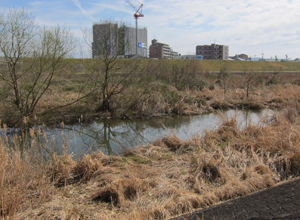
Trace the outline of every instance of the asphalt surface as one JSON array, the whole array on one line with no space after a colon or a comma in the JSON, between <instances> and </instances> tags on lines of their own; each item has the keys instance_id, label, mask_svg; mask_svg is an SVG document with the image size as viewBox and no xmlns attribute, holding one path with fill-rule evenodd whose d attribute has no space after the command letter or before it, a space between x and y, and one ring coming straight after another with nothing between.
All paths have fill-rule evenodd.
<instances>
[{"instance_id":1,"label":"asphalt surface","mask_svg":"<svg viewBox=\"0 0 300 220\"><path fill-rule=\"evenodd\" d=\"M174 218L171 220L276 220L300 220L300 179L295 179L264 190L245 196L232 200L191 213Z\"/></svg>"}]
</instances>

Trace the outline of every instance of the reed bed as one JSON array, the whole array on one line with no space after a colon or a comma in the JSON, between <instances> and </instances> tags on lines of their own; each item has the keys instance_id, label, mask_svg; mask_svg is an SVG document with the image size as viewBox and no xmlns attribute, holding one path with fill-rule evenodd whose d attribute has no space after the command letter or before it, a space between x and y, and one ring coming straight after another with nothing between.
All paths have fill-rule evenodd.
<instances>
[{"instance_id":1,"label":"reed bed","mask_svg":"<svg viewBox=\"0 0 300 220\"><path fill-rule=\"evenodd\" d=\"M63 155L50 154L48 161L40 160L35 153L40 146L35 143L37 132L31 131L31 140L27 150L22 151L16 148L9 148L5 137L1 137L0 148L0 218L7 219L134 219L165 219L185 213L190 212L258 191L299 176L300 172L300 111L298 102L294 101L285 109L262 118L258 124L251 123L244 127L239 127L237 123L237 117L228 118L220 113L222 120L217 129L206 131L186 141L181 140L175 135L166 136L150 144L133 148L124 153L124 157L104 155L101 151L83 157L77 161L66 150Z\"/></svg>"},{"instance_id":2,"label":"reed bed","mask_svg":"<svg viewBox=\"0 0 300 220\"><path fill-rule=\"evenodd\" d=\"M22 152L19 150L15 150L9 149L0 142L0 218L9 219L15 219L14 215L22 210L33 209L38 208L42 204L52 199L52 194L56 191L51 181L46 175L44 167L36 161L33 161L32 155L28 152Z\"/></svg>"}]
</instances>

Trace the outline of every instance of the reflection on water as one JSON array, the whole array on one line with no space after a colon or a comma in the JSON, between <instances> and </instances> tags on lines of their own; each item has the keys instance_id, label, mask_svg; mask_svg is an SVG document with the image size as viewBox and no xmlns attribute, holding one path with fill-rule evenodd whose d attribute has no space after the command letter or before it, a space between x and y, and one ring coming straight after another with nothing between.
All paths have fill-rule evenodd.
<instances>
[{"instance_id":1,"label":"reflection on water","mask_svg":"<svg viewBox=\"0 0 300 220\"><path fill-rule=\"evenodd\" d=\"M79 124L71 126L64 126L64 128L58 128L45 131L45 136L41 135L38 140L42 143L47 143L49 147L55 148L54 152L62 153L64 146L68 148L77 156L81 156L85 154L91 153L99 149L106 154L122 154L123 150L136 146L143 145L154 142L154 141L163 136L176 133L179 138L185 140L189 139L194 135L203 135L206 129L212 129L218 127L221 120L220 115L211 113L197 116L180 116L146 120L107 120L100 122L95 122L91 124ZM267 110L260 112L253 112L228 110L224 114L231 117L237 114L239 126L245 126L251 122L256 123L262 114L266 114Z\"/></svg>"}]
</instances>

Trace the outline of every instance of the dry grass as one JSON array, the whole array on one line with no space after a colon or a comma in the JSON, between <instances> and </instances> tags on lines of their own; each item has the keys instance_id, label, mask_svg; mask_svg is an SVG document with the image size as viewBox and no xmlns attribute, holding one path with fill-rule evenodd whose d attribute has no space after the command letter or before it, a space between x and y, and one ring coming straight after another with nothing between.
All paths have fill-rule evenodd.
<instances>
[{"instance_id":1,"label":"dry grass","mask_svg":"<svg viewBox=\"0 0 300 220\"><path fill-rule=\"evenodd\" d=\"M49 178L46 177L42 165L38 163L32 163L31 159L31 155L19 151L9 150L0 141L0 218L4 217L5 218L13 217L16 213L23 210L39 208L41 203L42 204L52 199L52 194L55 190Z\"/></svg>"},{"instance_id":2,"label":"dry grass","mask_svg":"<svg viewBox=\"0 0 300 220\"><path fill-rule=\"evenodd\" d=\"M187 141L180 140L176 135L164 137L151 144L130 149L123 157L115 156L107 156L100 152L84 156L80 161L74 161L72 155L64 154L60 156L53 155L49 163L45 164L35 163L28 154L10 150L1 143L0 148L0 170L1 186L0 190L1 208L1 218L10 217L18 219L52 219L56 217L63 219L164 219L202 208L273 186L281 181L289 180L300 175L300 127L299 104L294 100L285 110L264 118L257 124L250 124L243 128L238 127L236 117L229 118L222 115L223 121L216 130L207 130L203 136L196 136Z\"/></svg>"}]
</instances>

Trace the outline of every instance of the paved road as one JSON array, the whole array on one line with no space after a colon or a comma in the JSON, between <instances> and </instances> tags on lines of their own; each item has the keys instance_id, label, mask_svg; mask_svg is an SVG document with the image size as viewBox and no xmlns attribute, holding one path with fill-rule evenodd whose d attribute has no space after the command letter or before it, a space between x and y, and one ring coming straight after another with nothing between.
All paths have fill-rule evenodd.
<instances>
[{"instance_id":1,"label":"paved road","mask_svg":"<svg viewBox=\"0 0 300 220\"><path fill-rule=\"evenodd\" d=\"M296 179L262 191L233 200L188 214L178 217L172 219L174 220L243 220L289 220L300 220L300 179Z\"/></svg>"}]
</instances>

